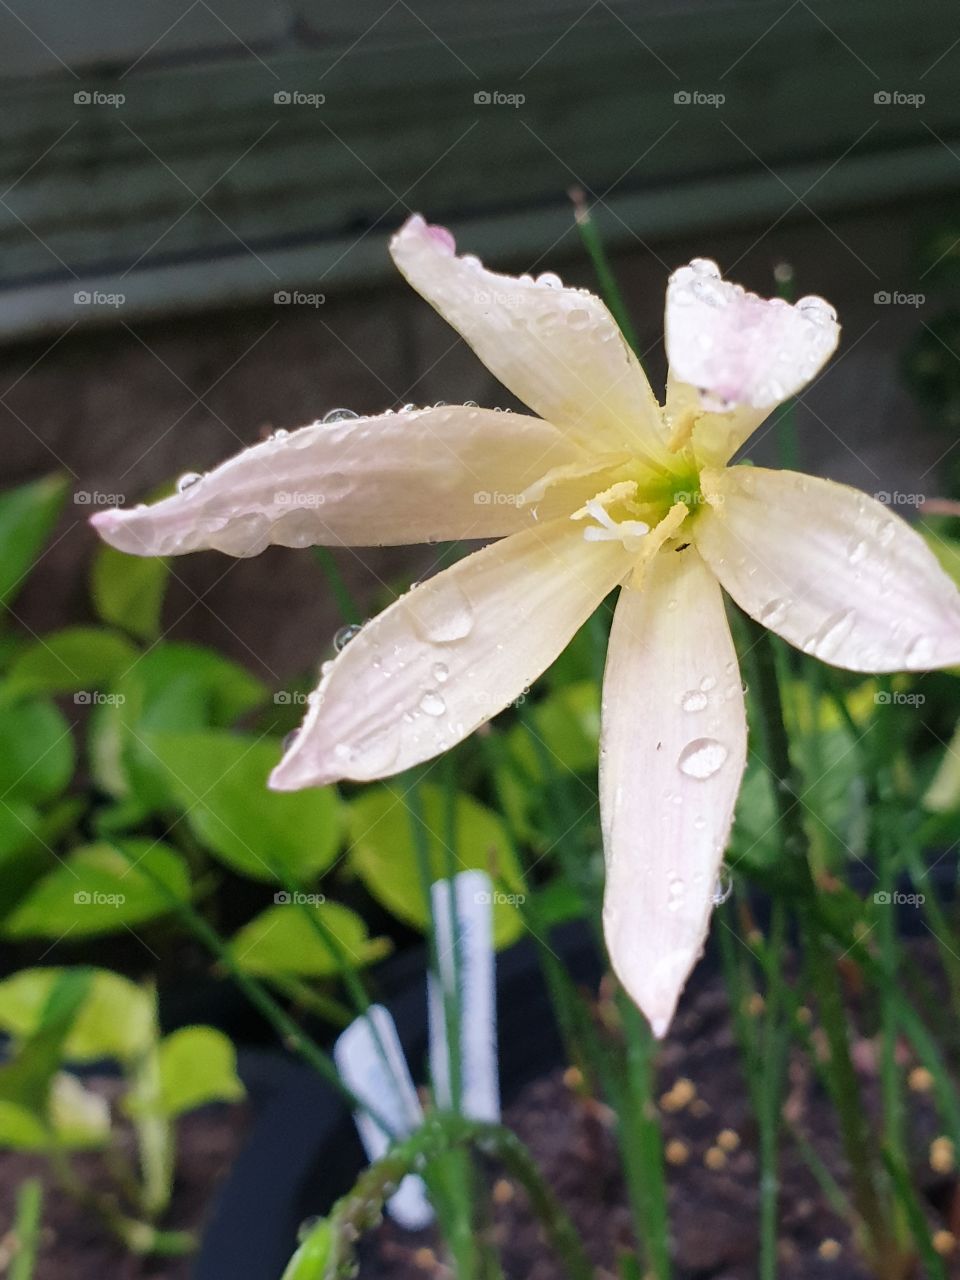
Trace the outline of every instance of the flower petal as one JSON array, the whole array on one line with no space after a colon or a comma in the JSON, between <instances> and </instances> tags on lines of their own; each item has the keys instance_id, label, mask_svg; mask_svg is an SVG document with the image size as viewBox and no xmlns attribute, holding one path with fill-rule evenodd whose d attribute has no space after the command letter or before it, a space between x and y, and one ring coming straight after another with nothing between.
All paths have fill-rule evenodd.
<instances>
[{"instance_id":1,"label":"flower petal","mask_svg":"<svg viewBox=\"0 0 960 1280\"><path fill-rule=\"evenodd\" d=\"M604 930L612 965L623 985L647 1017L657 1037L665 1033L686 980L702 949L746 756L746 727L741 679L720 593L715 579L692 547L679 552L669 546L654 557L640 587L624 587L615 612L603 685L600 797L607 871L604 901Z\"/></svg>"},{"instance_id":2,"label":"flower petal","mask_svg":"<svg viewBox=\"0 0 960 1280\"><path fill-rule=\"evenodd\" d=\"M701 473L701 484L707 503L694 523L693 536L702 555L740 608L800 649L838 667L864 672L923 670L960 663L960 595L918 533L880 503L847 486L792 472L735 466L722 471Z\"/></svg>"},{"instance_id":3,"label":"flower petal","mask_svg":"<svg viewBox=\"0 0 960 1280\"><path fill-rule=\"evenodd\" d=\"M605 305L589 291L563 287L555 275L511 277L486 270L475 256L457 257L452 235L443 228L429 226L419 214L409 218L391 242L391 254L406 279L457 330L496 377L524 403L582 445L600 451L646 453L658 463L664 462L659 407L642 369Z\"/></svg>"},{"instance_id":4,"label":"flower petal","mask_svg":"<svg viewBox=\"0 0 960 1280\"><path fill-rule=\"evenodd\" d=\"M560 519L487 546L407 593L362 629L333 662L315 694L302 730L272 776L271 785L285 791L342 779L366 780L393 774L446 751L517 698L558 655L580 625L630 569L631 558L620 543L587 543L581 525Z\"/></svg>"},{"instance_id":5,"label":"flower petal","mask_svg":"<svg viewBox=\"0 0 960 1280\"><path fill-rule=\"evenodd\" d=\"M447 406L316 424L275 436L240 453L177 494L151 506L102 512L91 521L108 543L131 554L166 555L211 548L237 556L255 555L271 544L295 547L318 545L370 546L501 536L529 526L535 517L522 496L524 489L555 466L572 464L582 455L549 424L531 417L466 406ZM559 514L547 498L538 508L539 519Z\"/></svg>"},{"instance_id":6,"label":"flower petal","mask_svg":"<svg viewBox=\"0 0 960 1280\"><path fill-rule=\"evenodd\" d=\"M666 306L666 344L672 382L696 389L704 419L699 422L693 441L700 460L716 465L726 462L770 411L809 382L835 350L840 334L834 310L820 297L808 296L791 305L780 299L764 299L720 278L719 268L709 259L696 259L670 276ZM670 397L675 407L680 397L675 386Z\"/></svg>"}]
</instances>

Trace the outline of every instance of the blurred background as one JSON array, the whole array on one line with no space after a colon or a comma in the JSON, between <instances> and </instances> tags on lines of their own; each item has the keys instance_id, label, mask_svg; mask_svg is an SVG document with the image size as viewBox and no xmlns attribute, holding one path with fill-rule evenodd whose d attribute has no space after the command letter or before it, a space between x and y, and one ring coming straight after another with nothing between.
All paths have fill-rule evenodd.
<instances>
[{"instance_id":1,"label":"blurred background","mask_svg":"<svg viewBox=\"0 0 960 1280\"><path fill-rule=\"evenodd\" d=\"M42 565L14 606L23 624L38 633L81 619L88 608L84 569L94 542L84 523L92 506L136 502L185 471L202 471L272 428L301 426L337 406L372 413L413 400L510 404L463 343L400 281L385 252L388 236L412 210L452 228L461 247L501 270L559 270L568 281L595 286L572 216L569 189L580 187L613 257L654 378L662 378L662 300L668 272L694 255L713 256L735 280L770 294L778 263L793 267L795 294L822 293L837 307L845 330L839 355L799 404L801 465L876 492L931 494L950 491L960 396L957 320L949 311L960 250L960 14L945 0L925 4L922 21L894 0L836 4L758 0L722 4L533 0L524 3L358 0L351 4L162 0L146 4L1 3L0 390L6 484L62 471L74 495ZM298 553L277 548L239 565L209 553L176 562L164 622L169 635L212 643L273 683L325 655L337 618L320 574ZM344 554L341 569L366 601L400 570L430 564L419 552Z\"/></svg>"}]
</instances>

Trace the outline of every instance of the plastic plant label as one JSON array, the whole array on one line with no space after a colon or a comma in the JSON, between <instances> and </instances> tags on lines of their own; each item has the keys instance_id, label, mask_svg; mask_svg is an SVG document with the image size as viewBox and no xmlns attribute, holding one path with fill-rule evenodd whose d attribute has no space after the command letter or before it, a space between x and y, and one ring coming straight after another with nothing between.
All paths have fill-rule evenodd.
<instances>
[{"instance_id":1,"label":"plastic plant label","mask_svg":"<svg viewBox=\"0 0 960 1280\"><path fill-rule=\"evenodd\" d=\"M366 1015L355 1020L338 1038L334 1045L333 1056L341 1078L360 1101L369 1107L390 1126L390 1134L366 1112L356 1111L354 1117L364 1150L371 1163L382 1157L395 1139L404 1137L415 1131L423 1121L423 1114L391 1015L383 1006L371 1005ZM397 1190L387 1203L388 1212L400 1226L410 1230L420 1230L432 1223L434 1215L421 1177L409 1174L402 1179Z\"/></svg>"},{"instance_id":2,"label":"plastic plant label","mask_svg":"<svg viewBox=\"0 0 960 1280\"><path fill-rule=\"evenodd\" d=\"M435 922L439 979L431 974L428 980L430 1063L437 1105L444 1109L453 1107L444 994L458 993L460 1016L460 1113L474 1120L497 1122L500 1116L496 1014L495 960L493 942L493 884L484 871L470 870L458 874L452 881L436 881L432 887L433 910Z\"/></svg>"}]
</instances>

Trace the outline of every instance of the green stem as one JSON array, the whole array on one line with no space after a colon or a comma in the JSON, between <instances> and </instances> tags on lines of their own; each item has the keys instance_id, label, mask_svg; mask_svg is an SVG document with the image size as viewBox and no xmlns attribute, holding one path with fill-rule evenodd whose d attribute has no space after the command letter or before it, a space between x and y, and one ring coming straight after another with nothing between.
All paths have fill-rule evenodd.
<instances>
[{"instance_id":1,"label":"green stem","mask_svg":"<svg viewBox=\"0 0 960 1280\"><path fill-rule=\"evenodd\" d=\"M357 603L345 580L333 555L327 547L318 546L313 548L314 554L326 576L345 624L362 622L361 613Z\"/></svg>"},{"instance_id":2,"label":"green stem","mask_svg":"<svg viewBox=\"0 0 960 1280\"><path fill-rule=\"evenodd\" d=\"M402 1178L460 1148L474 1148L480 1154L495 1158L522 1185L555 1253L563 1260L571 1280L592 1280L592 1269L575 1228L539 1172L527 1149L513 1133L501 1126L467 1120L460 1116L437 1113L416 1133L362 1173L352 1190L335 1204L328 1218L315 1228L287 1270L284 1280L333 1280L352 1271L356 1242L361 1234L377 1227L384 1203ZM296 1265L308 1258L310 1266Z\"/></svg>"},{"instance_id":3,"label":"green stem","mask_svg":"<svg viewBox=\"0 0 960 1280\"><path fill-rule=\"evenodd\" d=\"M18 1190L15 1216L13 1228L14 1252L10 1265L9 1280L32 1280L35 1269L40 1238L43 1192L41 1181L37 1178L30 1178L22 1183Z\"/></svg>"},{"instance_id":4,"label":"green stem","mask_svg":"<svg viewBox=\"0 0 960 1280\"><path fill-rule=\"evenodd\" d=\"M748 641L745 655L752 669L751 685L760 715L760 736L765 762L772 775L783 848L788 857L808 973L817 996L820 1017L829 1050L827 1076L839 1121L844 1151L851 1170L854 1203L866 1232L872 1261L881 1277L898 1277L901 1273L901 1262L891 1234L889 1208L879 1188L877 1149L867 1123L851 1055L842 992L834 960L821 922L817 894L785 725L774 650L765 629L748 617L741 614L742 631Z\"/></svg>"},{"instance_id":5,"label":"green stem","mask_svg":"<svg viewBox=\"0 0 960 1280\"><path fill-rule=\"evenodd\" d=\"M584 191L578 187L572 189L569 194L574 206L576 224L595 271L603 299L627 342L639 359L640 355L640 346L621 293L608 259L601 238L586 201Z\"/></svg>"}]
</instances>

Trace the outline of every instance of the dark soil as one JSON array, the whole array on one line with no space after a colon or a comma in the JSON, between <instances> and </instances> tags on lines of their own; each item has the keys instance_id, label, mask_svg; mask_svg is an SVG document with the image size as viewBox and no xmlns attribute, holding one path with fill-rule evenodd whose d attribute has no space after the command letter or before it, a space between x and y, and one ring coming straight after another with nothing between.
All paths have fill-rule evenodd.
<instances>
[{"instance_id":1,"label":"dark soil","mask_svg":"<svg viewBox=\"0 0 960 1280\"><path fill-rule=\"evenodd\" d=\"M676 1280L756 1280L758 1228L757 1132L740 1067L725 989L719 980L710 980L685 1004L660 1055L660 1114L668 1158L669 1207ZM596 1280L616 1280L618 1255L634 1249L631 1221L610 1110L578 1091L576 1073L561 1070L527 1087L503 1118L531 1148L539 1166L576 1225L596 1269ZM779 1280L870 1280L844 1218L834 1211L785 1126L781 1129ZM550 1251L521 1189L493 1170L493 1232L507 1280L568 1280L564 1265ZM954 1173L935 1174L930 1163L930 1145L942 1132L922 1073L913 1073L907 1126L916 1188L933 1231L960 1233L960 1193ZM798 1052L790 1062L785 1114L845 1191L848 1185L834 1113L808 1063ZM361 1280L414 1280L451 1275L437 1259L441 1251L434 1231L406 1234L387 1219L362 1253ZM863 1036L854 1042L854 1056L869 1109L879 1107L877 1043ZM952 1280L960 1276L959 1245L944 1261ZM945 1250L951 1241L943 1234L937 1241ZM916 1065L904 1054L904 1067Z\"/></svg>"},{"instance_id":2,"label":"dark soil","mask_svg":"<svg viewBox=\"0 0 960 1280\"><path fill-rule=\"evenodd\" d=\"M130 1255L89 1210L81 1207L52 1182L42 1156L5 1152L0 1155L0 1276L5 1276L13 1243L10 1235L17 1189L25 1178L38 1175L44 1183L42 1238L34 1280L189 1280L191 1262L189 1257L141 1259ZM172 1203L159 1225L166 1229L200 1231L214 1191L231 1166L245 1135L246 1118L243 1106L212 1105L181 1118L177 1132L177 1162ZM88 1191L109 1192L115 1187L99 1154L87 1153L75 1157L72 1164ZM118 1146L129 1160L135 1159L131 1134L121 1127ZM115 1080L88 1080L84 1083L112 1096L116 1091Z\"/></svg>"}]
</instances>

